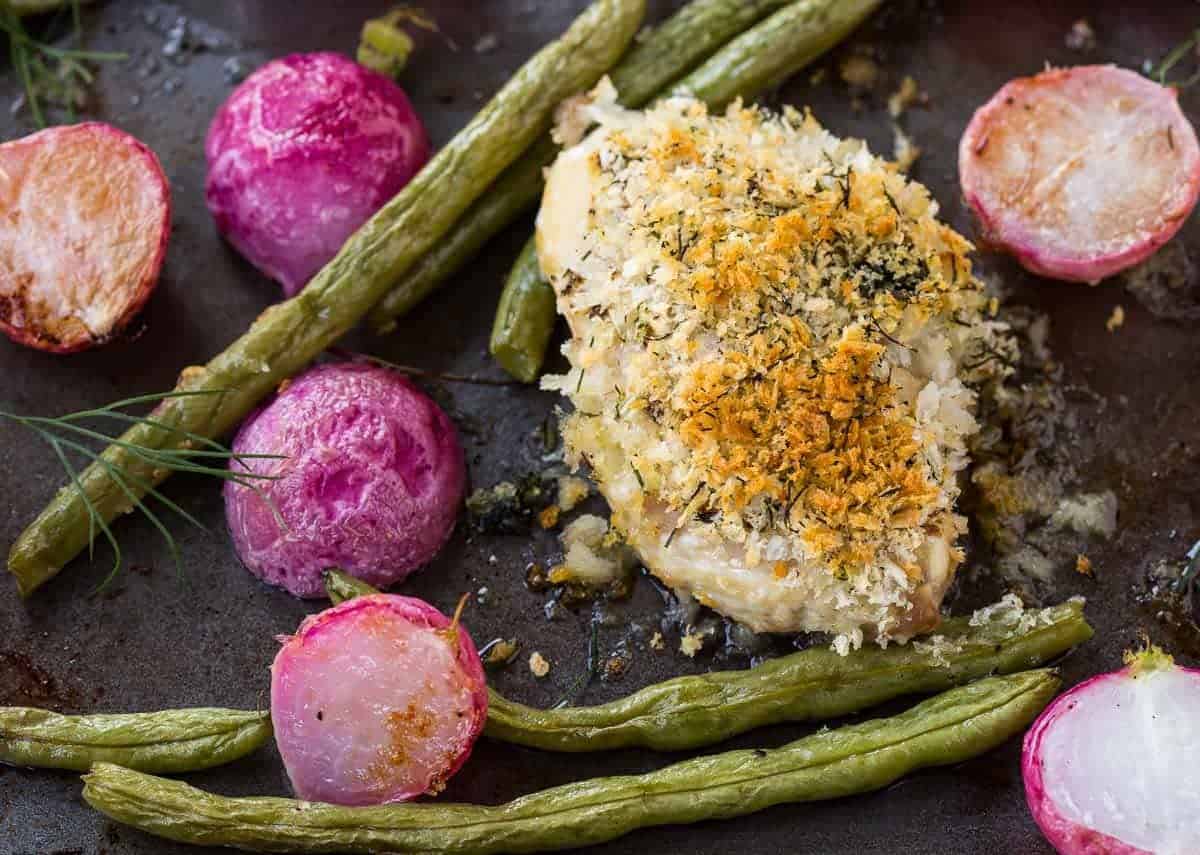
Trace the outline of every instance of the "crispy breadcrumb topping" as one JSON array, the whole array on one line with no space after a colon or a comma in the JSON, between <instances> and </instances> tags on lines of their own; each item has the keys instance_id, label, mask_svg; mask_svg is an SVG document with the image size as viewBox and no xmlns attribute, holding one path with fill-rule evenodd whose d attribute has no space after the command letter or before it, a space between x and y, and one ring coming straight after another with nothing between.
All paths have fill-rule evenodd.
<instances>
[{"instance_id":1,"label":"crispy breadcrumb topping","mask_svg":"<svg viewBox=\"0 0 1200 855\"><path fill-rule=\"evenodd\" d=\"M987 300L972 273L968 241L940 222L927 192L855 142L839 140L823 131L812 117L789 109L780 115L734 105L722 116L710 116L700 102L676 98L644 114L616 113L570 156L585 157L590 194L579 245L542 252L543 262L576 337L565 347L573 371L546 384L571 396L576 411L562 424L568 451L588 458L615 506L631 491L676 521L659 539L665 547L682 527L706 526L726 541L745 545L751 566L762 560L768 577L785 584L801 566L819 565L840 580L868 573L896 588L899 599L878 598L880 610L891 609L922 581L921 548L930 537L954 537L964 526L953 510L968 435L974 431L972 382L989 373Z\"/></svg>"}]
</instances>

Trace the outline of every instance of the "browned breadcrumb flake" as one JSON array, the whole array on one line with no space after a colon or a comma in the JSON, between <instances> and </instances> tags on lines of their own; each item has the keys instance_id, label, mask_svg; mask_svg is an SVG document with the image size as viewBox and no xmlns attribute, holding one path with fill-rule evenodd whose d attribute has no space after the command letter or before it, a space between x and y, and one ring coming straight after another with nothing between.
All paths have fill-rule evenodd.
<instances>
[{"instance_id":1,"label":"browned breadcrumb flake","mask_svg":"<svg viewBox=\"0 0 1200 855\"><path fill-rule=\"evenodd\" d=\"M559 523L560 511L559 505L551 504L538 513L538 522L542 529L550 529L554 527Z\"/></svg>"},{"instance_id":2,"label":"browned breadcrumb flake","mask_svg":"<svg viewBox=\"0 0 1200 855\"><path fill-rule=\"evenodd\" d=\"M550 670L550 664L540 652L534 650L529 659L529 668L532 674L539 679L547 676Z\"/></svg>"},{"instance_id":3,"label":"browned breadcrumb flake","mask_svg":"<svg viewBox=\"0 0 1200 855\"><path fill-rule=\"evenodd\" d=\"M1114 306L1108 318L1105 323L1105 327L1110 334L1113 333L1123 325L1126 317L1124 307L1119 304Z\"/></svg>"},{"instance_id":4,"label":"browned breadcrumb flake","mask_svg":"<svg viewBox=\"0 0 1200 855\"><path fill-rule=\"evenodd\" d=\"M1082 575L1091 576L1095 575L1092 562L1089 557L1081 553L1076 556L1075 568L1076 572Z\"/></svg>"},{"instance_id":5,"label":"browned breadcrumb flake","mask_svg":"<svg viewBox=\"0 0 1200 855\"><path fill-rule=\"evenodd\" d=\"M926 97L912 76L906 75L897 90L888 97L888 110L893 119L899 118L907 109L915 104L924 102Z\"/></svg>"}]
</instances>

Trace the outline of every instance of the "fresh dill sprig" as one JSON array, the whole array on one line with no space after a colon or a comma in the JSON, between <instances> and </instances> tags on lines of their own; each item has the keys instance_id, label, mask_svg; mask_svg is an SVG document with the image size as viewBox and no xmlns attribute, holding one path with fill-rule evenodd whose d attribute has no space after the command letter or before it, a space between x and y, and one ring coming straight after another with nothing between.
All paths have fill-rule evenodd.
<instances>
[{"instance_id":1,"label":"fresh dill sprig","mask_svg":"<svg viewBox=\"0 0 1200 855\"><path fill-rule=\"evenodd\" d=\"M1200 45L1200 28L1197 28L1188 38L1171 49L1157 66L1151 66L1147 60L1146 74L1161 85L1172 85L1178 89L1187 88L1200 80L1200 68L1182 82L1177 84L1168 84L1167 76L1175 66Z\"/></svg>"},{"instance_id":2,"label":"fresh dill sprig","mask_svg":"<svg viewBox=\"0 0 1200 855\"><path fill-rule=\"evenodd\" d=\"M8 36L10 61L22 85L24 102L28 105L35 124L41 129L47 126L43 104L58 105L66 110L69 121L74 121L76 112L85 105L87 92L95 78L87 63L126 60L127 54L115 52L90 51L82 48L82 31L79 0L71 0L70 7L74 47L59 47L30 35L17 14L5 4L0 3L0 31Z\"/></svg>"},{"instance_id":3,"label":"fresh dill sprig","mask_svg":"<svg viewBox=\"0 0 1200 855\"><path fill-rule=\"evenodd\" d=\"M142 497L148 497L196 528L208 532L205 525L136 472L87 445L83 439L118 448L135 461L154 469L197 474L235 483L253 491L274 509L255 481L275 480L278 476L253 471L245 462L254 459L282 459L281 455L236 453L211 438L182 429L150 417L138 416L125 411L128 407L175 398L225 394L225 390L201 390L142 395L120 400L104 406L53 417L21 415L0 410L0 417L31 430L51 447L86 508L89 519L89 560L93 555L97 528L111 546L114 554L113 568L97 589L104 589L115 577L123 563L121 550L116 537L84 488L79 472L69 457L68 451L101 467L130 503L130 508L140 511L158 531L166 542L178 571L182 570L181 555L176 541L163 519ZM182 447L150 447L124 441L85 424L103 420L144 426L165 433ZM240 469L224 465L231 462L239 463Z\"/></svg>"}]
</instances>

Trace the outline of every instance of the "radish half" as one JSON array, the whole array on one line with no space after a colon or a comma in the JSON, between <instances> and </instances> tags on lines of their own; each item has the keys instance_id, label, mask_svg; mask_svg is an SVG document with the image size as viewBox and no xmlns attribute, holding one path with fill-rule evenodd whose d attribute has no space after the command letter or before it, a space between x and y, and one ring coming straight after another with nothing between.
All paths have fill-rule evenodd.
<instances>
[{"instance_id":1,"label":"radish half","mask_svg":"<svg viewBox=\"0 0 1200 855\"><path fill-rule=\"evenodd\" d=\"M466 629L421 599L378 593L349 600L304 620L296 635L286 638L272 665L271 714L278 748L296 794L302 799L347 805L367 805L410 800L422 794L436 794L468 757L486 719L488 697L481 660Z\"/></svg>"},{"instance_id":2,"label":"radish half","mask_svg":"<svg viewBox=\"0 0 1200 855\"><path fill-rule=\"evenodd\" d=\"M1128 658L1124 669L1092 678L1057 698L1042 714L1025 737L1022 768L1027 800L1036 822L1049 841L1064 855L1136 855L1142 853L1177 855L1200 853L1200 671L1175 666L1171 657L1154 647Z\"/></svg>"},{"instance_id":3,"label":"radish half","mask_svg":"<svg viewBox=\"0 0 1200 855\"><path fill-rule=\"evenodd\" d=\"M154 152L127 133L101 122L50 128L0 146L0 208L4 221L0 233L0 329L16 342L49 352L70 353L100 344L117 334L145 304L156 284L164 257L170 229L170 201L168 183Z\"/></svg>"},{"instance_id":4,"label":"radish half","mask_svg":"<svg viewBox=\"0 0 1200 855\"><path fill-rule=\"evenodd\" d=\"M979 220L987 241L1012 253L1028 270L1057 280L1095 282L1146 259L1176 233L1195 205L1200 188L1200 148L1192 126L1180 110L1175 89L1161 86L1134 72L1108 65L1048 70L1034 76L1010 81L975 113L960 142L959 169L962 193Z\"/></svg>"}]
</instances>

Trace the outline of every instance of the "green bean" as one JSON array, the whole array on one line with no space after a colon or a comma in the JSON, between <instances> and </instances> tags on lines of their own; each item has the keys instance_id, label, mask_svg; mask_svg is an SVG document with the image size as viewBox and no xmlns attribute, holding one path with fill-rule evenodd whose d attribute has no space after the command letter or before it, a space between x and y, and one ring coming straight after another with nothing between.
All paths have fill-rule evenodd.
<instances>
[{"instance_id":1,"label":"green bean","mask_svg":"<svg viewBox=\"0 0 1200 855\"><path fill-rule=\"evenodd\" d=\"M840 0L833 2L818 0L801 0L781 10L732 41L723 49L672 87L672 94L691 94L712 105L726 105L738 97L751 98L778 85L840 42L881 5L882 0Z\"/></svg>"},{"instance_id":2,"label":"green bean","mask_svg":"<svg viewBox=\"0 0 1200 855\"><path fill-rule=\"evenodd\" d=\"M542 192L542 170L552 162L559 149L546 133L528 150L419 262L408 271L372 312L369 321L377 332L386 333L395 327L395 321L476 255L482 246L525 211L535 205ZM694 0L660 25L640 38L610 73L623 105L638 108L734 36L772 12L795 0Z\"/></svg>"},{"instance_id":3,"label":"green bean","mask_svg":"<svg viewBox=\"0 0 1200 855\"><path fill-rule=\"evenodd\" d=\"M295 297L267 308L241 338L203 367L184 370L177 388L188 391L223 391L219 394L167 398L156 410L156 419L174 428L209 437L226 434L264 397L303 367L357 323L399 277L434 245L507 166L547 130L554 109L563 99L592 85L619 58L639 26L644 12L644 0L595 0L561 37L530 59L480 112L405 187L350 238L335 257ZM7 564L26 596L53 576L89 544L97 517L107 522L130 508L130 499L111 478L102 462L93 462L73 485L65 486L14 544ZM111 445L102 456L153 486L170 474ZM180 433L137 424L121 440L150 449L181 446L185 439Z\"/></svg>"},{"instance_id":4,"label":"green bean","mask_svg":"<svg viewBox=\"0 0 1200 855\"><path fill-rule=\"evenodd\" d=\"M711 109L720 109L738 97L752 99L787 78L838 43L881 4L882 0L797 0L737 37L671 88L671 94L689 94L707 103ZM535 241L530 237L506 279L493 327L490 350L498 362L513 378L532 383L540 374L555 319L545 308L554 305L554 291L542 275L537 262Z\"/></svg>"},{"instance_id":5,"label":"green bean","mask_svg":"<svg viewBox=\"0 0 1200 855\"><path fill-rule=\"evenodd\" d=\"M489 345L491 354L510 376L525 383L532 383L538 379L557 316L555 292L541 274L535 239L529 238L509 272L497 308Z\"/></svg>"},{"instance_id":6,"label":"green bean","mask_svg":"<svg viewBox=\"0 0 1200 855\"><path fill-rule=\"evenodd\" d=\"M127 714L65 715L38 709L19 707L0 707L0 764L86 771L96 762L109 762L146 772L177 773L207 769L237 760L262 746L272 734L269 713L210 708L198 708Z\"/></svg>"},{"instance_id":7,"label":"green bean","mask_svg":"<svg viewBox=\"0 0 1200 855\"><path fill-rule=\"evenodd\" d=\"M540 710L512 702L493 692L490 696L485 733L491 738L548 750L571 752L597 751L626 747L645 747L658 750L681 750L710 745L758 727L787 722L829 719L861 710L903 695L938 692L995 673L1012 673L1044 664L1091 637L1092 631L1083 616L1081 603L1071 602L1057 606L988 620L971 627L971 618L947 619L935 640L885 648L869 647L841 656L827 648L813 648L766 661L750 669L677 677L601 705Z\"/></svg>"},{"instance_id":8,"label":"green bean","mask_svg":"<svg viewBox=\"0 0 1200 855\"><path fill-rule=\"evenodd\" d=\"M1056 693L1060 680L1048 669L985 679L935 696L896 716L819 732L775 749L730 751L683 761L646 774L585 780L537 792L496 807L431 803L352 808L266 797L228 798L210 794L184 784L101 763L84 777L83 799L110 818L149 833L180 842L228 846L257 851L312 853L338 852L453 853L461 855L565 849L606 842L640 828L743 816L781 803L826 800L884 788L916 769L959 763L998 746L1024 729Z\"/></svg>"},{"instance_id":9,"label":"green bean","mask_svg":"<svg viewBox=\"0 0 1200 855\"><path fill-rule=\"evenodd\" d=\"M336 568L328 568L323 573L323 583L327 595L334 605L356 597L379 593L380 590Z\"/></svg>"},{"instance_id":10,"label":"green bean","mask_svg":"<svg viewBox=\"0 0 1200 855\"><path fill-rule=\"evenodd\" d=\"M602 705L537 709L511 701L490 688L485 734L494 739L552 751L583 752L643 746L658 750L682 750L710 745L758 727L787 722L826 719L846 715L904 695L941 691L988 675L1012 673L1045 664L1092 637L1092 629L1084 617L1082 601L1074 600L1044 609L988 608L971 616L947 619L933 638L885 648L866 647L842 656L827 648L812 648L769 660L747 670L723 671L674 678L642 689L620 699ZM335 569L325 573L326 590L335 603L378 590Z\"/></svg>"}]
</instances>

